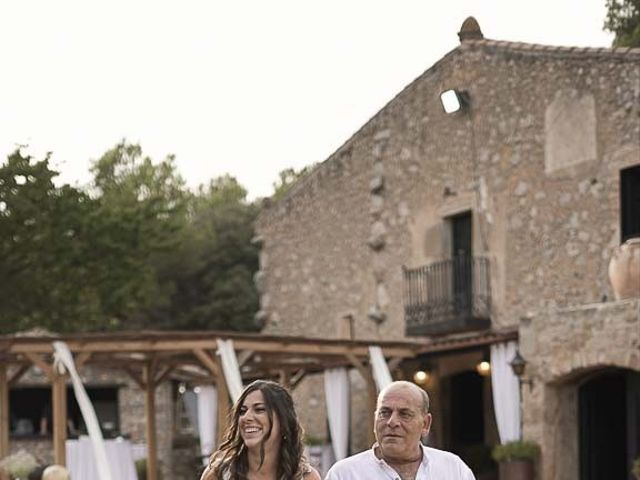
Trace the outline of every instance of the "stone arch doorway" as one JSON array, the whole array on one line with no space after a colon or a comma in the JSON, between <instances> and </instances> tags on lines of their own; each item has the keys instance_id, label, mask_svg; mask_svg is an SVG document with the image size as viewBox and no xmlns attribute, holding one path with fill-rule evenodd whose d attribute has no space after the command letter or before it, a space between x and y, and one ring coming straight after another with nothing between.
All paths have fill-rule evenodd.
<instances>
[{"instance_id":1,"label":"stone arch doorway","mask_svg":"<svg viewBox=\"0 0 640 480\"><path fill-rule=\"evenodd\" d=\"M600 369L585 377L579 384L577 390L578 416L577 414L579 447L578 446L580 480L627 480L632 478L630 472L633 459L640 454L640 372L618 368Z\"/></svg>"}]
</instances>

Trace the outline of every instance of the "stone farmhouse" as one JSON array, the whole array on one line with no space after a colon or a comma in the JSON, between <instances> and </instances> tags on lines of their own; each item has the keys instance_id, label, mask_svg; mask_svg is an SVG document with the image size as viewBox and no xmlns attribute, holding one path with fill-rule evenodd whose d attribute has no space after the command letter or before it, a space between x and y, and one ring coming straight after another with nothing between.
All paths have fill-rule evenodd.
<instances>
[{"instance_id":1,"label":"stone farmhouse","mask_svg":"<svg viewBox=\"0 0 640 480\"><path fill-rule=\"evenodd\" d=\"M578 48L535 45L485 39L475 19L468 18L459 33L461 44L416 78L327 159L298 181L280 201L265 205L257 224L257 240L261 246L261 268L255 279L261 294L261 309L257 316L264 333L330 338L419 340L424 346L417 358L393 364L395 378L417 379L432 396L434 423L428 443L455 451L473 465L480 478L493 478L487 451L499 441L490 376L486 375L492 345L515 340L526 367L520 379L522 436L541 445L537 476L544 479L627 479L632 459L640 455L640 284L627 299L617 299L607 273L616 248L628 239L640 236L640 49ZM295 390L308 434L330 442L320 378L309 376ZM356 373L351 375L351 453L365 449L370 426L365 420L364 384ZM449 114L444 110L442 92L459 102Z\"/></svg>"}]
</instances>

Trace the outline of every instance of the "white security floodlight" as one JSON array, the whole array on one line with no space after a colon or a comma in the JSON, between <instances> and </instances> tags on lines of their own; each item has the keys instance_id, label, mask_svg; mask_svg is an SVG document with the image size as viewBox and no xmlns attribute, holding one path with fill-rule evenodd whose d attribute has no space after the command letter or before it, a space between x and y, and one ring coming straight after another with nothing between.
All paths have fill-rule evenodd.
<instances>
[{"instance_id":1,"label":"white security floodlight","mask_svg":"<svg viewBox=\"0 0 640 480\"><path fill-rule=\"evenodd\" d=\"M466 92L461 92L457 90L453 89L443 91L440 95L440 99L445 113L449 114L454 113L458 111L467 106L468 100Z\"/></svg>"}]
</instances>

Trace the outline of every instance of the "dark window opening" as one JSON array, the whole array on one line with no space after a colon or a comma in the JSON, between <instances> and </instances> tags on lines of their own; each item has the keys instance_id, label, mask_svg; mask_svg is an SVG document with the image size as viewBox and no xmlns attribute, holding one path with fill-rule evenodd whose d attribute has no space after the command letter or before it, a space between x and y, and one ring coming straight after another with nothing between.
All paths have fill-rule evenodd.
<instances>
[{"instance_id":1,"label":"dark window opening","mask_svg":"<svg viewBox=\"0 0 640 480\"><path fill-rule=\"evenodd\" d=\"M9 398L10 422L10 433L13 437L50 436L53 430L51 388L47 387L22 387L10 389ZM116 436L119 432L118 403L118 387L88 387L87 393L94 407L100 425L105 437ZM80 410L71 387L67 387L67 435L71 437L88 433Z\"/></svg>"},{"instance_id":2,"label":"dark window opening","mask_svg":"<svg viewBox=\"0 0 640 480\"><path fill-rule=\"evenodd\" d=\"M620 177L621 239L622 243L631 238L640 237L640 165L621 170Z\"/></svg>"}]
</instances>

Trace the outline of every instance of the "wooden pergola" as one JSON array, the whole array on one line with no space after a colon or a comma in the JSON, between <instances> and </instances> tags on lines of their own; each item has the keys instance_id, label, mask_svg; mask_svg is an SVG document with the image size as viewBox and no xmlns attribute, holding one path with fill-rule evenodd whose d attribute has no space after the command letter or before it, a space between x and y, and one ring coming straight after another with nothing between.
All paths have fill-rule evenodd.
<instances>
[{"instance_id":1,"label":"wooden pergola","mask_svg":"<svg viewBox=\"0 0 640 480\"><path fill-rule=\"evenodd\" d=\"M354 367L367 382L370 420L372 426L377 393L369 363L368 346L380 346L392 369L403 359L414 357L420 347L419 343L402 341L372 341L275 336L212 331L180 332L141 331L131 332L38 336L0 335L0 458L9 454L9 390L31 366L37 366L50 381L52 389L53 445L55 463L65 465L66 417L66 374L60 374L53 366L53 341L64 341L74 356L75 363L79 371L87 364L126 372L144 392L147 452L147 480L157 480L157 447L155 421L155 389L160 383L169 378L195 383L215 384L219 393L217 419L219 439L224 429L230 405L230 399L217 350L217 340L232 340L244 382L259 378L275 379L292 389L308 374L321 372L328 368L341 367Z\"/></svg>"}]
</instances>

